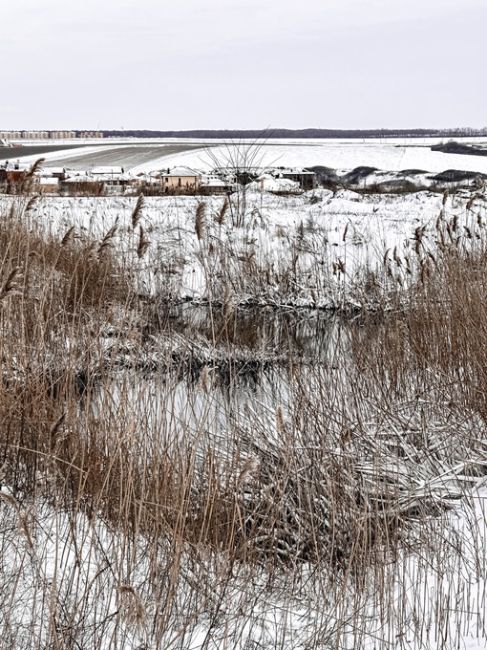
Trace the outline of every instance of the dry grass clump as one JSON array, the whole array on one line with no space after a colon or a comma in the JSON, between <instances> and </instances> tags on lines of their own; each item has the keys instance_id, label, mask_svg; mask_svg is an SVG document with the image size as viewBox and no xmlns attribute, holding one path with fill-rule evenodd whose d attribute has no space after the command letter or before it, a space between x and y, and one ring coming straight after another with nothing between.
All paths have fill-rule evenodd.
<instances>
[{"instance_id":1,"label":"dry grass clump","mask_svg":"<svg viewBox=\"0 0 487 650\"><path fill-rule=\"evenodd\" d=\"M18 269L24 279L22 291L30 297L41 290L46 296L59 301L57 307L73 314L77 311L93 308L105 308L110 304L125 302L131 286L126 278L126 274L120 264L116 262L114 256L104 254L115 235L115 228L110 229L101 242L88 241L75 233L74 228L70 228L61 239L43 232L41 227L26 212L23 217L14 213L0 221L1 276L6 279L13 269Z\"/></svg>"},{"instance_id":2,"label":"dry grass clump","mask_svg":"<svg viewBox=\"0 0 487 650\"><path fill-rule=\"evenodd\" d=\"M0 221L0 354L2 361L2 382L0 386L0 417L2 421L2 459L13 473L8 475L13 486L34 489L38 469L58 458L60 462L69 464L72 460L64 453L68 448L63 437L76 416L79 398L98 376L103 367L103 356L96 333L117 306L127 306L131 299L130 284L123 269L110 252L100 249L107 239L100 243L82 240L70 229L62 239L46 234L27 212L12 212ZM59 451L59 440L63 440L64 452Z\"/></svg>"},{"instance_id":3,"label":"dry grass clump","mask_svg":"<svg viewBox=\"0 0 487 650\"><path fill-rule=\"evenodd\" d=\"M484 220L475 214L464 225L460 224L458 216L447 219L442 212L430 234L418 228L414 234L415 264L408 288L400 287L396 303L398 308L381 321L365 318L361 328L355 330L354 352L358 361L368 373L374 373L375 379L398 392L411 392L413 385L418 395L424 389L434 388L450 396L449 400L459 408L472 408L483 414L487 414L484 390L486 381L487 355L483 341L487 333L487 310L485 298L487 294L487 242Z\"/></svg>"}]
</instances>

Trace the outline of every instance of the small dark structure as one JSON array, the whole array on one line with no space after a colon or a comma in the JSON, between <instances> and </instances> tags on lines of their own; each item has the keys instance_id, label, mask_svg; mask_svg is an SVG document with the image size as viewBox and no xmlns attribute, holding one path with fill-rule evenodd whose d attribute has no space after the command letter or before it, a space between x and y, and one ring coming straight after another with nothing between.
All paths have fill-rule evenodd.
<instances>
[{"instance_id":1,"label":"small dark structure","mask_svg":"<svg viewBox=\"0 0 487 650\"><path fill-rule=\"evenodd\" d=\"M309 190L313 189L317 187L317 178L315 172L310 170L304 169L306 170L286 170L279 173L279 177L293 181L299 183L300 187L305 190Z\"/></svg>"}]
</instances>

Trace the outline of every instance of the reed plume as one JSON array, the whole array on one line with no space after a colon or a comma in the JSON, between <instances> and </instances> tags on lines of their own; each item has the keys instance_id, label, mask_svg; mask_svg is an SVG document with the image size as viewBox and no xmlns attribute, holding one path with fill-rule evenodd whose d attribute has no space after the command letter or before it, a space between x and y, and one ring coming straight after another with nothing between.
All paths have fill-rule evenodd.
<instances>
[{"instance_id":1,"label":"reed plume","mask_svg":"<svg viewBox=\"0 0 487 650\"><path fill-rule=\"evenodd\" d=\"M150 241L146 238L144 229L141 224L139 227L139 236L137 250L137 255L140 260L145 254L147 250L150 245Z\"/></svg>"},{"instance_id":2,"label":"reed plume","mask_svg":"<svg viewBox=\"0 0 487 650\"><path fill-rule=\"evenodd\" d=\"M0 291L0 302L3 301L6 297L14 295L20 293L19 288L19 281L20 267L14 267L10 272L5 282Z\"/></svg>"},{"instance_id":3,"label":"reed plume","mask_svg":"<svg viewBox=\"0 0 487 650\"><path fill-rule=\"evenodd\" d=\"M198 240L204 239L205 234L205 228L206 224L205 223L206 205L204 202L200 202L197 207L196 211L195 224L195 230Z\"/></svg>"},{"instance_id":4,"label":"reed plume","mask_svg":"<svg viewBox=\"0 0 487 650\"><path fill-rule=\"evenodd\" d=\"M67 246L74 238L74 233L75 229L72 225L67 231L63 237L61 241L62 246Z\"/></svg>"},{"instance_id":5,"label":"reed plume","mask_svg":"<svg viewBox=\"0 0 487 650\"><path fill-rule=\"evenodd\" d=\"M131 218L132 229L135 230L142 216L142 212L145 206L145 202L144 195L140 194L137 200L136 205L132 213Z\"/></svg>"},{"instance_id":6,"label":"reed plume","mask_svg":"<svg viewBox=\"0 0 487 650\"><path fill-rule=\"evenodd\" d=\"M229 208L229 202L228 197L226 197L220 209L215 217L215 221L219 226L223 225L225 220L226 214Z\"/></svg>"},{"instance_id":7,"label":"reed plume","mask_svg":"<svg viewBox=\"0 0 487 650\"><path fill-rule=\"evenodd\" d=\"M114 224L105 235L99 245L97 251L99 256L107 249L113 245L113 240L115 236L118 229L118 217Z\"/></svg>"}]
</instances>

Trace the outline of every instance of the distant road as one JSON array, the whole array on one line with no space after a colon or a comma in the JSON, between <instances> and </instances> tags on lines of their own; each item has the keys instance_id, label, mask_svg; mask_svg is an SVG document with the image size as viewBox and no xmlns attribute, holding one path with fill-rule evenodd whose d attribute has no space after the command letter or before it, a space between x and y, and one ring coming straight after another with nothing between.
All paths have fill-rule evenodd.
<instances>
[{"instance_id":1,"label":"distant road","mask_svg":"<svg viewBox=\"0 0 487 650\"><path fill-rule=\"evenodd\" d=\"M135 145L127 145L115 144L111 145L109 141L103 141L98 144L74 144L70 143L63 145L28 145L20 147L0 147L0 160L14 161L27 156L36 156L40 158L45 155L75 149L80 149L79 153L73 152L72 155L49 156L45 163L45 167L54 167L58 166L80 171L87 171L99 166L120 166L129 170L134 167L165 156L198 149L202 149L205 145L193 143L169 144L165 145L160 143ZM100 147L100 151L93 151L93 147ZM91 151L82 151L88 147Z\"/></svg>"},{"instance_id":2,"label":"distant road","mask_svg":"<svg viewBox=\"0 0 487 650\"><path fill-rule=\"evenodd\" d=\"M12 161L24 156L32 156L38 154L41 158L43 154L86 146L82 144L73 144L56 145L36 145L14 146L10 147L0 146L0 160L7 160Z\"/></svg>"},{"instance_id":3,"label":"distant road","mask_svg":"<svg viewBox=\"0 0 487 650\"><path fill-rule=\"evenodd\" d=\"M98 152L81 153L68 158L59 157L59 159L53 158L49 158L49 166L65 166L75 170L90 170L95 167L100 166L121 166L128 170L134 167L160 158L164 156L202 148L202 145L188 144L156 145L145 144L147 145L133 145L125 146L115 145L109 149L104 149ZM108 143L104 143L105 148Z\"/></svg>"}]
</instances>

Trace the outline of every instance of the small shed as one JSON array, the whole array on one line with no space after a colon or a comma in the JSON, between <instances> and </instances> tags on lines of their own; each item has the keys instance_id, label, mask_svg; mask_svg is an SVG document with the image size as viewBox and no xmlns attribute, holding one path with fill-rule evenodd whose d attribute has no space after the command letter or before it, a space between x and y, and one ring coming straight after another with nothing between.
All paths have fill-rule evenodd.
<instances>
[{"instance_id":1,"label":"small shed","mask_svg":"<svg viewBox=\"0 0 487 650\"><path fill-rule=\"evenodd\" d=\"M35 189L41 194L55 194L59 193L60 183L59 179L55 177L40 176L36 177L34 185Z\"/></svg>"},{"instance_id":2,"label":"small shed","mask_svg":"<svg viewBox=\"0 0 487 650\"><path fill-rule=\"evenodd\" d=\"M305 190L309 190L314 189L317 185L317 177L315 172L307 170L292 170L286 169L278 173L278 178L290 180L298 183L301 188Z\"/></svg>"}]
</instances>

